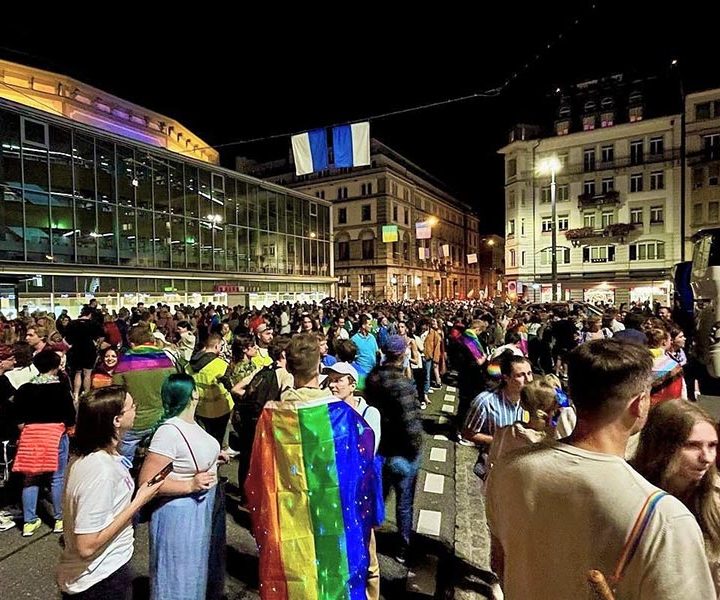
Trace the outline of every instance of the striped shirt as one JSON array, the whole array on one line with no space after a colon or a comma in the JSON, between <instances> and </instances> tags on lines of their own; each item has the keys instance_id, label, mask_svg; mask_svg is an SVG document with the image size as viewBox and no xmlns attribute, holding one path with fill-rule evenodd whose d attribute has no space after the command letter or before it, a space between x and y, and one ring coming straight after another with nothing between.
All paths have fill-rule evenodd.
<instances>
[{"instance_id":1,"label":"striped shirt","mask_svg":"<svg viewBox=\"0 0 720 600\"><path fill-rule=\"evenodd\" d=\"M485 391L476 396L471 405L465 423L465 429L475 433L480 433L493 436L498 429L523 420L524 412L519 402L515 405L508 400L502 390L495 391Z\"/></svg>"}]
</instances>

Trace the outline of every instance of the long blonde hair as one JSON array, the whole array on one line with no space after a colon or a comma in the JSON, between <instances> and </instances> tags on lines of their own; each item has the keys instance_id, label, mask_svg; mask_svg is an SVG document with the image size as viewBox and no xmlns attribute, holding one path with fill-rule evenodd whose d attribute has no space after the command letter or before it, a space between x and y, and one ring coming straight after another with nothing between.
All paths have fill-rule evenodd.
<instances>
[{"instance_id":1,"label":"long blonde hair","mask_svg":"<svg viewBox=\"0 0 720 600\"><path fill-rule=\"evenodd\" d=\"M694 425L700 422L706 422L717 429L717 424L708 413L696 404L679 399L662 402L650 411L647 422L641 433L638 448L632 464L637 471L653 484L677 496L682 495L682 491L669 489L669 480L678 450L682 448L689 437ZM706 540L713 554L720 554L720 499L717 488L718 467L713 463L698 485L684 502L696 518Z\"/></svg>"},{"instance_id":2,"label":"long blonde hair","mask_svg":"<svg viewBox=\"0 0 720 600\"><path fill-rule=\"evenodd\" d=\"M557 399L557 390L559 386L559 381L553 376L539 376L523 387L520 393L520 403L523 409L529 412L531 421L536 420L541 420L549 424L550 417L553 415L558 406Z\"/></svg>"}]
</instances>

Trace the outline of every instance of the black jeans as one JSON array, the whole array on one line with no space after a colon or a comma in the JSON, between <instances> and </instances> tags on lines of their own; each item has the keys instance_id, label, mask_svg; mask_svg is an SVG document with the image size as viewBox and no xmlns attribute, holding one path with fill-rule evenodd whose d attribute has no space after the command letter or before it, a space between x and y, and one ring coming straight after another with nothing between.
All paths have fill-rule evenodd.
<instances>
[{"instance_id":1,"label":"black jeans","mask_svg":"<svg viewBox=\"0 0 720 600\"><path fill-rule=\"evenodd\" d=\"M130 600L132 597L132 585L134 574L128 562L108 577L92 586L85 591L75 594L62 593L63 600Z\"/></svg>"}]
</instances>

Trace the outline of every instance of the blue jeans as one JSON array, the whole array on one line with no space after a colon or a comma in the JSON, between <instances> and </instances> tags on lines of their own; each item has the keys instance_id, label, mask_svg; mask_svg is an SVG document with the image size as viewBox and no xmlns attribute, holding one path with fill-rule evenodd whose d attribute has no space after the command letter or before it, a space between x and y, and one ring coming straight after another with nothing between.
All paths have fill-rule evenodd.
<instances>
[{"instance_id":1,"label":"blue jeans","mask_svg":"<svg viewBox=\"0 0 720 600\"><path fill-rule=\"evenodd\" d=\"M127 431L124 435L119 446L118 450L120 454L131 462L133 462L139 445L154 432L152 427L147 429L141 430L132 429Z\"/></svg>"},{"instance_id":2,"label":"blue jeans","mask_svg":"<svg viewBox=\"0 0 720 600\"><path fill-rule=\"evenodd\" d=\"M423 358L423 367L425 372L424 393L428 395L430 388L430 383L432 378L433 368L433 363L432 359Z\"/></svg>"},{"instance_id":3,"label":"blue jeans","mask_svg":"<svg viewBox=\"0 0 720 600\"><path fill-rule=\"evenodd\" d=\"M399 533L404 544L409 544L412 529L413 517L413 506L417 475L419 469L420 457L412 461L400 456L394 456L385 458L384 469L386 484L383 488L387 491L391 485L394 489L396 497L396 517Z\"/></svg>"},{"instance_id":4,"label":"blue jeans","mask_svg":"<svg viewBox=\"0 0 720 600\"><path fill-rule=\"evenodd\" d=\"M54 513L53 517L57 520L62 519L62 497L65 471L68 463L69 447L69 440L67 434L63 434L60 439L58 450L58 469L51 474L51 493ZM37 518L37 505L39 494L39 484L45 474L25 476L22 495L23 518L25 523L29 523L33 521Z\"/></svg>"}]
</instances>

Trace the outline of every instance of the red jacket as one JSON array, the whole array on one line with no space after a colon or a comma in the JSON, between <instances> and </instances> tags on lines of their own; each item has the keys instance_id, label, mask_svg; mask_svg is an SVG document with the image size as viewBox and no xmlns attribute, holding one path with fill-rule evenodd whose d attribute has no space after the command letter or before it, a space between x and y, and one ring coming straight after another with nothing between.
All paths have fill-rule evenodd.
<instances>
[{"instance_id":1,"label":"red jacket","mask_svg":"<svg viewBox=\"0 0 720 600\"><path fill-rule=\"evenodd\" d=\"M19 472L27 474L36 474L58 471L59 455L58 449L61 437L67 431L64 423L36 423L25 425L21 432L15 460L13 466L13 472Z\"/></svg>"}]
</instances>

